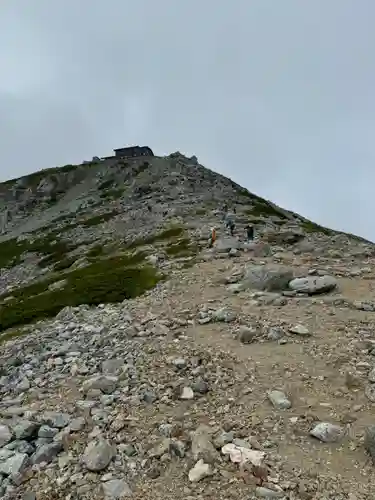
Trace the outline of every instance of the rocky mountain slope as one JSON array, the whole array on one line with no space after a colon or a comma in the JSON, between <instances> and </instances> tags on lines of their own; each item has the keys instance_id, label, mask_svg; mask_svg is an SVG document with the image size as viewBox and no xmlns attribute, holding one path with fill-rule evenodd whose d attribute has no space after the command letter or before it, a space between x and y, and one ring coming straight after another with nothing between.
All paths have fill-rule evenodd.
<instances>
[{"instance_id":1,"label":"rocky mountain slope","mask_svg":"<svg viewBox=\"0 0 375 500\"><path fill-rule=\"evenodd\" d=\"M328 230L258 197L228 179L200 166L197 160L176 153L169 156L124 161L114 158L39 172L0 184L2 219L0 243L0 393L0 498L31 500L84 499L203 500L212 499L366 500L374 497L375 423L375 336L374 245L360 238ZM222 224L222 203L235 210L236 236L230 238ZM251 221L256 226L256 242L243 241L244 226ZM211 226L218 227L218 239L213 249L206 248Z\"/></svg>"}]
</instances>

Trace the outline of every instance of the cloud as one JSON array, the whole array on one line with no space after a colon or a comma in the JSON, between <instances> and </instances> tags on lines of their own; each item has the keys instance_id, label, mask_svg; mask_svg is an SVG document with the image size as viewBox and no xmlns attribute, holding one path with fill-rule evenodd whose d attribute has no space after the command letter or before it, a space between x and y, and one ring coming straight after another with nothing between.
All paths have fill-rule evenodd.
<instances>
[{"instance_id":1,"label":"cloud","mask_svg":"<svg viewBox=\"0 0 375 500\"><path fill-rule=\"evenodd\" d=\"M1 154L0 178L5 179L40 169L110 154L113 148L128 144L150 145L157 154L167 154L176 150L197 155L203 164L228 176L255 192L321 223L375 238L375 230L371 215L375 208L371 189L375 180L373 135L375 103L372 97L375 81L374 36L371 22L375 13L375 4L370 1L339 0L306 2L297 1L244 0L205 2L150 1L90 0L52 2L44 0L3 0L0 9L0 148Z\"/></svg>"}]
</instances>

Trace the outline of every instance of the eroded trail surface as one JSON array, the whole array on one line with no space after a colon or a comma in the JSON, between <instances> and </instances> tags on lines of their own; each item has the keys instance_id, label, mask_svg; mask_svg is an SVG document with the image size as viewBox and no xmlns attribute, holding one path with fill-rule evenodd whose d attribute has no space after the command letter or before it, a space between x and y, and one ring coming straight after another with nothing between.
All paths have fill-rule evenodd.
<instances>
[{"instance_id":1,"label":"eroded trail surface","mask_svg":"<svg viewBox=\"0 0 375 500\"><path fill-rule=\"evenodd\" d=\"M207 253L191 268L176 269L171 278L143 296L121 304L63 309L55 320L35 325L27 336L14 339L3 345L1 386L0 469L4 494L25 499L52 499L127 498L150 500L213 500L271 498L298 500L369 500L375 497L375 470L370 453L375 454L375 434L366 430L375 424L375 291L374 256L338 247L329 251L297 252L281 247L256 258L257 252ZM310 295L288 291L258 291L244 284L243 272L256 266L272 269L277 277L286 267L296 276L314 278L324 275L334 277L338 284L332 291Z\"/></svg>"}]
</instances>

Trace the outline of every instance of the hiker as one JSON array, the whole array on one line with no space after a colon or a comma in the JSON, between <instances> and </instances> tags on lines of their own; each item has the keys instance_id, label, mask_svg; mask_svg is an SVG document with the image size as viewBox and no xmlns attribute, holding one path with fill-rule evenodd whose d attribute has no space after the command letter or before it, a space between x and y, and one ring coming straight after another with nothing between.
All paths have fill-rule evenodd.
<instances>
[{"instance_id":1,"label":"hiker","mask_svg":"<svg viewBox=\"0 0 375 500\"><path fill-rule=\"evenodd\" d=\"M247 240L248 242L253 241L254 237L254 227L252 225L248 224L245 229L246 230L246 234Z\"/></svg>"},{"instance_id":2,"label":"hiker","mask_svg":"<svg viewBox=\"0 0 375 500\"><path fill-rule=\"evenodd\" d=\"M230 232L231 236L235 236L234 235L235 224L231 218L230 220L229 218L228 225Z\"/></svg>"},{"instance_id":3,"label":"hiker","mask_svg":"<svg viewBox=\"0 0 375 500\"><path fill-rule=\"evenodd\" d=\"M150 213L152 210L151 204L150 206L148 203L147 208Z\"/></svg>"},{"instance_id":4,"label":"hiker","mask_svg":"<svg viewBox=\"0 0 375 500\"><path fill-rule=\"evenodd\" d=\"M222 208L222 220L225 221L227 215L228 209L228 205L226 204L224 204Z\"/></svg>"},{"instance_id":5,"label":"hiker","mask_svg":"<svg viewBox=\"0 0 375 500\"><path fill-rule=\"evenodd\" d=\"M216 229L214 226L211 230L211 235L209 241L209 248L212 248L216 240Z\"/></svg>"}]
</instances>

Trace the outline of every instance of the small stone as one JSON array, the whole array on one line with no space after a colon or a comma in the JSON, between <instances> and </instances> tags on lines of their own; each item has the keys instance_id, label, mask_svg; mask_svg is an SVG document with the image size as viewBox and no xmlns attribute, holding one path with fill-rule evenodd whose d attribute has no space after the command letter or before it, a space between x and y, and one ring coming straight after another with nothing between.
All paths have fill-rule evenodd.
<instances>
[{"instance_id":1,"label":"small stone","mask_svg":"<svg viewBox=\"0 0 375 500\"><path fill-rule=\"evenodd\" d=\"M194 393L205 394L208 392L209 392L209 386L207 382L204 379L200 378L199 379L195 381L192 385L192 390L193 388Z\"/></svg>"},{"instance_id":2,"label":"small stone","mask_svg":"<svg viewBox=\"0 0 375 500\"><path fill-rule=\"evenodd\" d=\"M282 328L278 327L271 327L267 335L268 340L275 341L279 340L284 336L284 332Z\"/></svg>"},{"instance_id":3,"label":"small stone","mask_svg":"<svg viewBox=\"0 0 375 500\"><path fill-rule=\"evenodd\" d=\"M37 423L27 420L19 420L12 428L14 434L16 439L18 440L22 440L31 438L36 435L39 426Z\"/></svg>"},{"instance_id":4,"label":"small stone","mask_svg":"<svg viewBox=\"0 0 375 500\"><path fill-rule=\"evenodd\" d=\"M302 336L309 336L311 335L308 329L304 326L300 324L297 324L289 329L289 331L290 333Z\"/></svg>"},{"instance_id":5,"label":"small stone","mask_svg":"<svg viewBox=\"0 0 375 500\"><path fill-rule=\"evenodd\" d=\"M48 426L56 428L61 429L65 427L70 423L71 417L70 415L66 413L52 412L46 412L43 416L43 420Z\"/></svg>"},{"instance_id":6,"label":"small stone","mask_svg":"<svg viewBox=\"0 0 375 500\"><path fill-rule=\"evenodd\" d=\"M372 460L375 464L375 425L371 425L373 426L368 427L365 432L364 442L364 446L366 450L369 454L372 459Z\"/></svg>"},{"instance_id":7,"label":"small stone","mask_svg":"<svg viewBox=\"0 0 375 500\"><path fill-rule=\"evenodd\" d=\"M182 392L180 398L182 400L190 400L194 399L194 391L189 387L183 387Z\"/></svg>"},{"instance_id":8,"label":"small stone","mask_svg":"<svg viewBox=\"0 0 375 500\"><path fill-rule=\"evenodd\" d=\"M130 497L132 496L132 492L128 484L124 480L116 479L111 480L107 481L102 484L102 489L105 500L119 500Z\"/></svg>"},{"instance_id":9,"label":"small stone","mask_svg":"<svg viewBox=\"0 0 375 500\"><path fill-rule=\"evenodd\" d=\"M284 498L285 494L283 491L275 491L268 488L262 487L257 487L255 490L256 496L267 499L273 499Z\"/></svg>"},{"instance_id":10,"label":"small stone","mask_svg":"<svg viewBox=\"0 0 375 500\"><path fill-rule=\"evenodd\" d=\"M116 375L120 374L124 365L125 364L123 359L110 359L102 362L102 367L101 365L102 372L103 374L108 375Z\"/></svg>"},{"instance_id":11,"label":"small stone","mask_svg":"<svg viewBox=\"0 0 375 500\"><path fill-rule=\"evenodd\" d=\"M16 389L20 392L28 391L30 388L30 383L28 379L28 378L25 377L17 384Z\"/></svg>"},{"instance_id":12,"label":"small stone","mask_svg":"<svg viewBox=\"0 0 375 500\"><path fill-rule=\"evenodd\" d=\"M49 425L42 425L39 430L38 433L38 437L41 438L52 438L58 433L58 429L53 428L48 426Z\"/></svg>"},{"instance_id":13,"label":"small stone","mask_svg":"<svg viewBox=\"0 0 375 500\"><path fill-rule=\"evenodd\" d=\"M249 327L245 326L240 326L238 332L238 337L240 341L244 344L249 344L255 341L258 333L256 329L254 328Z\"/></svg>"},{"instance_id":14,"label":"small stone","mask_svg":"<svg viewBox=\"0 0 375 500\"><path fill-rule=\"evenodd\" d=\"M374 368L369 372L368 376L368 380L372 383L375 383L375 368Z\"/></svg>"},{"instance_id":15,"label":"small stone","mask_svg":"<svg viewBox=\"0 0 375 500\"><path fill-rule=\"evenodd\" d=\"M188 476L190 481L193 482L198 482L204 478L209 476L212 475L212 470L210 465L205 463L201 458L189 472Z\"/></svg>"},{"instance_id":16,"label":"small stone","mask_svg":"<svg viewBox=\"0 0 375 500\"><path fill-rule=\"evenodd\" d=\"M287 409L291 408L292 405L290 401L287 397L282 391L276 390L272 390L267 393L267 395L269 399L275 408L280 409Z\"/></svg>"},{"instance_id":17,"label":"small stone","mask_svg":"<svg viewBox=\"0 0 375 500\"><path fill-rule=\"evenodd\" d=\"M187 363L185 359L181 358L177 358L172 361L172 362L175 367L179 369L182 369L186 367L187 365Z\"/></svg>"},{"instance_id":18,"label":"small stone","mask_svg":"<svg viewBox=\"0 0 375 500\"><path fill-rule=\"evenodd\" d=\"M63 449L62 443L50 443L40 446L35 453L32 458L34 464L38 464L42 462L50 463Z\"/></svg>"},{"instance_id":19,"label":"small stone","mask_svg":"<svg viewBox=\"0 0 375 500\"><path fill-rule=\"evenodd\" d=\"M37 498L36 493L32 492L25 492L22 497L22 500L37 500Z\"/></svg>"},{"instance_id":20,"label":"small stone","mask_svg":"<svg viewBox=\"0 0 375 500\"><path fill-rule=\"evenodd\" d=\"M78 432L82 430L85 426L85 420L83 417L79 417L74 419L70 422L69 427L72 432Z\"/></svg>"},{"instance_id":21,"label":"small stone","mask_svg":"<svg viewBox=\"0 0 375 500\"><path fill-rule=\"evenodd\" d=\"M236 320L236 314L232 311L226 308L220 308L212 313L212 318L214 321L227 323L232 322Z\"/></svg>"},{"instance_id":22,"label":"small stone","mask_svg":"<svg viewBox=\"0 0 375 500\"><path fill-rule=\"evenodd\" d=\"M157 395L152 391L145 391L143 394L143 400L148 404L153 404L157 399Z\"/></svg>"},{"instance_id":23,"label":"small stone","mask_svg":"<svg viewBox=\"0 0 375 500\"><path fill-rule=\"evenodd\" d=\"M28 455L20 453L16 453L10 457L4 462L0 462L0 473L9 476L13 477L18 475L22 475L28 466L29 466L30 462Z\"/></svg>"},{"instance_id":24,"label":"small stone","mask_svg":"<svg viewBox=\"0 0 375 500\"><path fill-rule=\"evenodd\" d=\"M320 422L310 431L310 435L318 439L323 442L328 443L337 442L342 438L344 434L344 430L342 427L326 422Z\"/></svg>"},{"instance_id":25,"label":"small stone","mask_svg":"<svg viewBox=\"0 0 375 500\"><path fill-rule=\"evenodd\" d=\"M112 376L103 376L99 375L88 380L83 384L82 388L85 393L95 389L100 391L105 394L112 394L116 389L118 382L118 377Z\"/></svg>"},{"instance_id":26,"label":"small stone","mask_svg":"<svg viewBox=\"0 0 375 500\"><path fill-rule=\"evenodd\" d=\"M107 440L103 439L99 439L98 441L92 441L87 445L83 455L83 462L86 467L89 471L97 472L105 469L109 464L114 457L115 453L113 448Z\"/></svg>"},{"instance_id":27,"label":"small stone","mask_svg":"<svg viewBox=\"0 0 375 500\"><path fill-rule=\"evenodd\" d=\"M12 437L12 433L7 425L0 425L0 447L2 447L11 441Z\"/></svg>"},{"instance_id":28,"label":"small stone","mask_svg":"<svg viewBox=\"0 0 375 500\"><path fill-rule=\"evenodd\" d=\"M174 455L180 458L183 458L185 455L185 446L183 442L178 440L172 440L170 444L170 452Z\"/></svg>"}]
</instances>

